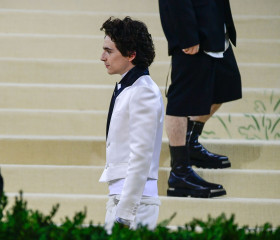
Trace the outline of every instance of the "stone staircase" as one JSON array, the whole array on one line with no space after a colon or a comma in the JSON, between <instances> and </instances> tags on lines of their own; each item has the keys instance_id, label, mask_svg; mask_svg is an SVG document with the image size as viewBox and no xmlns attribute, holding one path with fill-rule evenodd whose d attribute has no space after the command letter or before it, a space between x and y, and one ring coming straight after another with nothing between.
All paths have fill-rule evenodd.
<instances>
[{"instance_id":1,"label":"stone staircase","mask_svg":"<svg viewBox=\"0 0 280 240\"><path fill-rule=\"evenodd\" d=\"M102 51L103 33L99 31L101 24L110 16L124 17L128 15L145 22L154 38L157 56L150 70L152 78L156 81L164 94L166 77L171 59L167 55L167 44L161 28L156 0L144 0L140 1L128 0L117 1L111 0L59 0L1 0L0 9L0 159L2 173L5 179L5 191L11 199L22 189L30 207L39 209L47 214L55 203L60 203L60 209L56 218L58 222L64 216L70 216L86 207L88 214L87 221L91 220L95 223L104 223L107 184L98 183L105 161L105 126L108 107L114 83L119 80L119 76L108 76L104 67L99 58ZM274 225L280 225L280 120L280 0L235 0L231 3L238 35L238 46L235 50L243 81L243 100L225 104L215 116L206 124L202 142L213 151L228 155L232 163L232 169L214 170L206 170L196 169L198 173L207 180L223 184L228 193L226 197L212 199L172 198L166 197L167 181L169 170L168 141L164 132L159 175L159 192L162 203L159 222L170 217L173 213L178 212L170 225L182 225L194 218L206 219L209 214L214 217L224 212L228 215L234 213L239 224L253 226L269 221Z\"/></svg>"}]
</instances>

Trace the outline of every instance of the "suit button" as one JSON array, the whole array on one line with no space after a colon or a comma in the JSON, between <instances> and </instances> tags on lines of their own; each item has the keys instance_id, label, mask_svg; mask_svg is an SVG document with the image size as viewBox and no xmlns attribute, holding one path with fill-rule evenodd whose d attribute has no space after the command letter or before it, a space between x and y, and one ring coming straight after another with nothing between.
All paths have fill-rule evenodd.
<instances>
[{"instance_id":1,"label":"suit button","mask_svg":"<svg viewBox=\"0 0 280 240\"><path fill-rule=\"evenodd\" d=\"M107 148L110 146L110 142L107 143Z\"/></svg>"}]
</instances>

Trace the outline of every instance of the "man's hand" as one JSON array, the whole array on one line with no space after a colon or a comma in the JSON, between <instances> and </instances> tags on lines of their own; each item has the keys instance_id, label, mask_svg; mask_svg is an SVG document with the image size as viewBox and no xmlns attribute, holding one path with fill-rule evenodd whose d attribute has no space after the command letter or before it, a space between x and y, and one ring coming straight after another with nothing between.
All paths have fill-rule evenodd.
<instances>
[{"instance_id":1,"label":"man's hand","mask_svg":"<svg viewBox=\"0 0 280 240\"><path fill-rule=\"evenodd\" d=\"M115 220L115 222L119 224L121 226L125 228L129 228L131 223L130 221L122 218L117 217Z\"/></svg>"},{"instance_id":2,"label":"man's hand","mask_svg":"<svg viewBox=\"0 0 280 240\"><path fill-rule=\"evenodd\" d=\"M189 48L183 49L181 50L186 54L193 55L197 53L198 53L199 49L199 44L196 45Z\"/></svg>"}]
</instances>

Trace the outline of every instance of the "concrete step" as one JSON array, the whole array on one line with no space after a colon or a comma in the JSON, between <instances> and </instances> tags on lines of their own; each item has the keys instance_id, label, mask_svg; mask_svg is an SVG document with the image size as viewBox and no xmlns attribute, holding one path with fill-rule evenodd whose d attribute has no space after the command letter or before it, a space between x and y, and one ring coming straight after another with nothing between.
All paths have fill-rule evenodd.
<instances>
[{"instance_id":1,"label":"concrete step","mask_svg":"<svg viewBox=\"0 0 280 240\"><path fill-rule=\"evenodd\" d=\"M59 135L72 136L104 136L105 132L105 128L107 116L107 112L103 111L88 111L54 110L50 111L36 110L0 110L0 122L2 123L0 127L0 132L5 135L34 135L38 136L43 135L55 136Z\"/></svg>"},{"instance_id":2,"label":"concrete step","mask_svg":"<svg viewBox=\"0 0 280 240\"><path fill-rule=\"evenodd\" d=\"M248 113L241 114L235 113L231 114L225 113L217 113L209 120L205 126L204 131L202 137L207 138L215 138L244 139L277 140L279 141L280 137L280 115L278 112L273 114L265 114L265 108L260 101L255 107L261 112L256 114ZM264 109L262 114L260 109ZM278 105L272 105L277 106Z\"/></svg>"},{"instance_id":3,"label":"concrete step","mask_svg":"<svg viewBox=\"0 0 280 240\"><path fill-rule=\"evenodd\" d=\"M0 126L0 132L4 135L34 135L38 136L42 135L55 136L59 135L72 136L105 136L105 127L107 119L107 111L83 111L61 110L34 110L0 109L0 122L3 122ZM268 114L264 113L231 113L217 113L209 120L204 129L203 138L226 139L240 139L279 140L280 132L279 133L280 117L279 113ZM166 136L165 131L162 135Z\"/></svg>"},{"instance_id":4,"label":"concrete step","mask_svg":"<svg viewBox=\"0 0 280 240\"><path fill-rule=\"evenodd\" d=\"M69 85L47 84L43 85L33 84L0 84L0 108L34 109L78 110L108 110L114 86L106 85Z\"/></svg>"},{"instance_id":5,"label":"concrete step","mask_svg":"<svg viewBox=\"0 0 280 240\"><path fill-rule=\"evenodd\" d=\"M78 60L54 59L4 58L0 58L0 83L13 83L58 84L69 84L90 85L92 84L111 85L120 80L120 76L116 75L108 75L104 66L99 60ZM254 88L280 88L280 83L279 79L280 73L280 64L256 63L239 63L242 80L243 87ZM160 86L165 86L167 74L169 69L170 61L164 62L154 62L150 69L150 73L155 82Z\"/></svg>"},{"instance_id":6,"label":"concrete step","mask_svg":"<svg viewBox=\"0 0 280 240\"><path fill-rule=\"evenodd\" d=\"M63 34L94 35L101 35L100 28L110 15L105 12L63 12L53 11L31 10L10 10L0 9L0 17L2 21L0 23L0 32L4 33L51 34ZM254 39L258 38L279 39L280 35L279 27L280 23L280 15L278 16L235 15L234 17L235 23L239 38L250 38ZM153 37L164 37L164 35L160 21L159 13L155 12L154 14L144 13L137 13L130 12L128 13L122 13L114 14L115 17L123 18L128 15L134 18L142 21L147 24L149 30Z\"/></svg>"},{"instance_id":7,"label":"concrete step","mask_svg":"<svg viewBox=\"0 0 280 240\"><path fill-rule=\"evenodd\" d=\"M247 0L242 1L238 0L230 1L230 2L233 14L241 14L248 15L246 14L253 15L280 15L280 5L279 1L275 0L267 0L269 1L263 0L259 0L255 1Z\"/></svg>"},{"instance_id":8,"label":"concrete step","mask_svg":"<svg viewBox=\"0 0 280 240\"><path fill-rule=\"evenodd\" d=\"M156 1L144 0L140 1L132 0L123 0L121 5L119 2L112 0L106 0L102 1L94 0L66 0L58 2L54 0L45 1L41 0L23 0L19 1L15 0L1 0L1 9L22 9L39 10L76 11L86 11L84 12L93 11L98 12L102 11L106 11L109 15L113 15L117 13L128 12L135 12L135 14L140 12L144 12L151 13L158 12L158 2ZM258 0L254 1L250 0L235 0L231 2L232 12L235 14L267 15L280 15L280 4L278 0Z\"/></svg>"},{"instance_id":9,"label":"concrete step","mask_svg":"<svg viewBox=\"0 0 280 240\"><path fill-rule=\"evenodd\" d=\"M102 52L103 35L75 35L54 35L32 34L0 34L0 51L2 57L13 58L45 58L49 59L52 58L94 60L98 60ZM280 41L271 39L239 39L238 44L238 48L236 48L236 57L239 62L252 63L279 63ZM161 37L157 38L154 38L154 42L156 50L156 61L169 61L169 57L167 55L167 43L165 37Z\"/></svg>"},{"instance_id":10,"label":"concrete step","mask_svg":"<svg viewBox=\"0 0 280 240\"><path fill-rule=\"evenodd\" d=\"M76 166L35 165L1 165L1 172L5 180L5 192L18 192L21 190L26 193L49 193L82 194L108 194L107 184L98 182L104 167ZM280 176L280 170L229 170L225 169L221 170L206 170L196 169L195 171L203 178L208 181L222 184L227 191L227 197L254 198L280 198L280 190L279 186ZM159 168L159 179L158 183L159 195L166 196L167 184L170 168Z\"/></svg>"},{"instance_id":11,"label":"concrete step","mask_svg":"<svg viewBox=\"0 0 280 240\"><path fill-rule=\"evenodd\" d=\"M69 11L80 11L87 12L91 11L96 12L107 12L109 16L119 12L145 12L149 13L158 12L158 2L156 1L142 0L141 2L133 0L134 1L128 0L124 0L120 3L113 0L106 0L102 1L94 0L76 0L62 1L58 2L54 0L47 1L39 0L23 0L19 2L15 0L4 0L1 4L1 9L20 9L27 10L25 9L42 10L46 10Z\"/></svg>"},{"instance_id":12,"label":"concrete step","mask_svg":"<svg viewBox=\"0 0 280 240\"><path fill-rule=\"evenodd\" d=\"M280 114L280 107L279 109L277 105L280 98L280 89L278 88L271 89L263 88L243 88L242 91L242 99L237 101L234 101L223 104L221 108L218 112L237 113L276 113Z\"/></svg>"},{"instance_id":13,"label":"concrete step","mask_svg":"<svg viewBox=\"0 0 280 240\"><path fill-rule=\"evenodd\" d=\"M274 16L270 16L250 15L238 15L234 16L234 21L237 33L238 38L260 39L264 38L275 39L279 39L280 29L279 31L280 19L280 15Z\"/></svg>"},{"instance_id":14,"label":"concrete step","mask_svg":"<svg viewBox=\"0 0 280 240\"><path fill-rule=\"evenodd\" d=\"M109 85L76 85L44 84L10 84L0 83L0 108L7 109L23 109L66 110L90 110L107 111L109 107L110 101L114 87ZM280 113L280 109L274 109L280 97L280 89L274 89L248 88L243 88L243 98L238 101L234 101L223 105L219 112L242 113ZM164 100L164 104L166 107L167 101L165 95L165 86L160 86ZM271 98L273 98L274 102L271 102Z\"/></svg>"},{"instance_id":15,"label":"concrete step","mask_svg":"<svg viewBox=\"0 0 280 240\"><path fill-rule=\"evenodd\" d=\"M182 226L194 218L198 219L207 220L208 214L215 218L224 212L228 217L234 213L235 215L235 220L239 226L247 225L253 227L269 222L275 226L279 226L280 214L280 199L265 199L243 198L219 198L213 199L183 198L160 197L161 202L160 211L158 222L169 219L173 213L177 213L176 217L171 221L170 226ZM46 214L50 213L52 206L59 203L60 207L55 219L58 223L67 216L71 218L76 212L81 211L86 207L87 211L87 217L86 222L92 220L94 224L103 224L105 216L107 196L103 195L89 195L67 194L24 194L24 198L28 203L28 208L39 210ZM8 193L9 201L10 203L8 207L12 205L14 197L18 195L17 193Z\"/></svg>"},{"instance_id":16,"label":"concrete step","mask_svg":"<svg viewBox=\"0 0 280 240\"><path fill-rule=\"evenodd\" d=\"M104 166L106 157L105 138L90 137L48 136L18 136L0 135L0 160L1 164L16 164L39 165L60 165L91 166ZM213 152L222 154L228 156L232 165L232 169L249 169L272 170L280 170L280 164L279 160L280 150L280 145L279 141L244 140L230 140L226 139L218 140L201 139L200 141L208 149ZM163 139L160 161L160 167L170 167L169 143L167 139Z\"/></svg>"}]
</instances>

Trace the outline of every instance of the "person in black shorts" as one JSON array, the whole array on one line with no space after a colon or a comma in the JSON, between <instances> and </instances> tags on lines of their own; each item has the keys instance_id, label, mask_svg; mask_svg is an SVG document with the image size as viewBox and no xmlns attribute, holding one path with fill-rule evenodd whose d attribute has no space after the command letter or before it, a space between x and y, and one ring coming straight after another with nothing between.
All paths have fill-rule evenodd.
<instances>
[{"instance_id":1,"label":"person in black shorts","mask_svg":"<svg viewBox=\"0 0 280 240\"><path fill-rule=\"evenodd\" d=\"M168 100L165 123L167 135L169 139L171 160L171 170L168 182L169 188L166 195L173 196L212 197L225 195L226 192L222 185L208 182L203 179L192 169L192 165L204 168L227 168L232 165L227 157L209 152L203 145L199 143L198 138L202 132L205 122L218 110L222 103L240 99L242 95L240 73L232 50L231 43L236 46L236 33L230 7L229 0L159 0L160 17L163 29L168 42L168 52L172 57L171 83L167 95Z\"/></svg>"}]
</instances>

